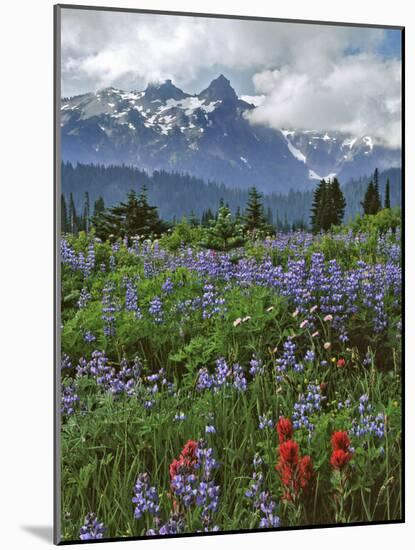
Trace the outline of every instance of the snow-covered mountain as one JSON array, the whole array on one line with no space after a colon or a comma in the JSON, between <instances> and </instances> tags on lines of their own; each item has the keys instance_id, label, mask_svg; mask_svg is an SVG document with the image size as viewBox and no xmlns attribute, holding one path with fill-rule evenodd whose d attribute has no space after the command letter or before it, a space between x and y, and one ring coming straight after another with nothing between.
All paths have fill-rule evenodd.
<instances>
[{"instance_id":1,"label":"snow-covered mountain","mask_svg":"<svg viewBox=\"0 0 415 550\"><path fill-rule=\"evenodd\" d=\"M149 171L160 169L189 173L207 180L216 180L229 186L245 188L254 184L265 192L281 192L309 187L313 180L335 174L343 181L372 172L376 166L381 170L400 165L400 151L387 149L374 144L370 136L350 136L334 132L299 131L294 129L277 130L250 123L246 114L256 106L239 98L227 78L221 75L197 95L186 94L169 80L159 85L149 85L146 90L127 92L113 87L61 100L62 161L133 165Z\"/></svg>"}]
</instances>

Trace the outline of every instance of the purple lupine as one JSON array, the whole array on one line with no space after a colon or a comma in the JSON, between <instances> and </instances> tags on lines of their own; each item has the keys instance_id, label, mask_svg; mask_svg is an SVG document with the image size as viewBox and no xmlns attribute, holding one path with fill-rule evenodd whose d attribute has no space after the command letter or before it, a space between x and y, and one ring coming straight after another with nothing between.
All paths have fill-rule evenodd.
<instances>
[{"instance_id":1,"label":"purple lupine","mask_svg":"<svg viewBox=\"0 0 415 550\"><path fill-rule=\"evenodd\" d=\"M259 517L259 528L275 528L280 527L280 519L276 514L277 504L272 498L271 493L264 487L265 483L264 476L259 467L262 465L262 459L260 459L259 455L255 455L253 462L254 470L249 487L245 493L246 498L252 499L252 508Z\"/></svg>"},{"instance_id":2,"label":"purple lupine","mask_svg":"<svg viewBox=\"0 0 415 550\"><path fill-rule=\"evenodd\" d=\"M62 386L61 399L61 412L62 416L66 417L72 415L75 411L75 404L79 401L79 397L76 393L76 388L72 385L66 385L66 384Z\"/></svg>"},{"instance_id":3,"label":"purple lupine","mask_svg":"<svg viewBox=\"0 0 415 550\"><path fill-rule=\"evenodd\" d=\"M283 343L283 353L281 357L276 361L277 365L277 370L280 375L277 376L277 381L280 381L282 378L281 374L284 374L291 369L296 372L302 372L303 368L304 368L302 364L297 362L295 355L296 348L295 344L290 337Z\"/></svg>"},{"instance_id":4,"label":"purple lupine","mask_svg":"<svg viewBox=\"0 0 415 550\"><path fill-rule=\"evenodd\" d=\"M91 343L95 341L96 340L96 336L90 331L85 331L83 335L84 341L88 343Z\"/></svg>"},{"instance_id":5,"label":"purple lupine","mask_svg":"<svg viewBox=\"0 0 415 550\"><path fill-rule=\"evenodd\" d=\"M267 428L273 428L275 423L273 422L272 418L271 418L266 415L259 415L259 424L258 426L260 430L263 430Z\"/></svg>"},{"instance_id":6,"label":"purple lupine","mask_svg":"<svg viewBox=\"0 0 415 550\"><path fill-rule=\"evenodd\" d=\"M373 407L369 401L369 398L367 394L363 394L359 399L358 411L359 413L359 419L353 419L352 424L351 433L359 438L362 438L368 435L373 435L379 439L383 439L386 431L385 422L385 417L383 413L374 414Z\"/></svg>"},{"instance_id":7,"label":"purple lupine","mask_svg":"<svg viewBox=\"0 0 415 550\"><path fill-rule=\"evenodd\" d=\"M265 371L265 368L260 359L258 359L254 356L250 359L249 365L250 363L249 373L254 377L258 375L263 375Z\"/></svg>"},{"instance_id":8,"label":"purple lupine","mask_svg":"<svg viewBox=\"0 0 415 550\"><path fill-rule=\"evenodd\" d=\"M170 294L173 292L174 288L173 282L172 282L170 277L168 277L162 286L162 292L166 294Z\"/></svg>"},{"instance_id":9,"label":"purple lupine","mask_svg":"<svg viewBox=\"0 0 415 550\"><path fill-rule=\"evenodd\" d=\"M125 301L125 306L126 310L134 312L136 319L140 319L142 316L140 309L138 305L137 289L132 280L126 277L124 280L124 285L126 290Z\"/></svg>"},{"instance_id":10,"label":"purple lupine","mask_svg":"<svg viewBox=\"0 0 415 550\"><path fill-rule=\"evenodd\" d=\"M71 369L72 367L72 363L70 357L65 353L63 353L61 359L61 368L62 370Z\"/></svg>"},{"instance_id":11,"label":"purple lupine","mask_svg":"<svg viewBox=\"0 0 415 550\"><path fill-rule=\"evenodd\" d=\"M115 313L117 310L117 308L114 297L115 287L114 283L108 283L103 287L102 310L102 319L104 322L104 335L109 338L115 336Z\"/></svg>"},{"instance_id":12,"label":"purple lupine","mask_svg":"<svg viewBox=\"0 0 415 550\"><path fill-rule=\"evenodd\" d=\"M90 276L95 266L95 250L93 242L91 242L88 247L88 251L84 264L84 270L83 268L84 277L86 278Z\"/></svg>"},{"instance_id":13,"label":"purple lupine","mask_svg":"<svg viewBox=\"0 0 415 550\"><path fill-rule=\"evenodd\" d=\"M321 410L321 404L326 398L321 393L320 386L312 384L307 385L307 393L305 394L301 393L298 400L294 405L294 411L292 416L292 420L294 429L305 428L308 432L309 438L311 438L313 431L314 433L315 425L310 421L310 416L317 413Z\"/></svg>"},{"instance_id":14,"label":"purple lupine","mask_svg":"<svg viewBox=\"0 0 415 550\"><path fill-rule=\"evenodd\" d=\"M147 513L152 516L158 518L160 512L159 497L156 488L150 484L150 476L146 473L140 473L137 478L134 490L134 496L132 499L133 504L135 504L134 515L135 519L139 519Z\"/></svg>"},{"instance_id":15,"label":"purple lupine","mask_svg":"<svg viewBox=\"0 0 415 550\"><path fill-rule=\"evenodd\" d=\"M163 311L162 302L160 298L161 297L155 296L150 302L148 310L150 314L154 319L155 323L159 324L163 322Z\"/></svg>"},{"instance_id":16,"label":"purple lupine","mask_svg":"<svg viewBox=\"0 0 415 550\"><path fill-rule=\"evenodd\" d=\"M88 513L85 518L84 525L80 528L80 532L79 536L81 540L88 540L103 539L106 529L103 523L98 521L96 513Z\"/></svg>"},{"instance_id":17,"label":"purple lupine","mask_svg":"<svg viewBox=\"0 0 415 550\"><path fill-rule=\"evenodd\" d=\"M89 292L86 288L82 288L80 292L80 293L77 304L79 309L85 309L88 303L91 299L91 295Z\"/></svg>"},{"instance_id":18,"label":"purple lupine","mask_svg":"<svg viewBox=\"0 0 415 550\"><path fill-rule=\"evenodd\" d=\"M203 319L209 319L216 315L225 313L225 306L224 308L225 300L219 297L213 285L209 283L204 285L203 289L202 302L202 315Z\"/></svg>"}]
</instances>

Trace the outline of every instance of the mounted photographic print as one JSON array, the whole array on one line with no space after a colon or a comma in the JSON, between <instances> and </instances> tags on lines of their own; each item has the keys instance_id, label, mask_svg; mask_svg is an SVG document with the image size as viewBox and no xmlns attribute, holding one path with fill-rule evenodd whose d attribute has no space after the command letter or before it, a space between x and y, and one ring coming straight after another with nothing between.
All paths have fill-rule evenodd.
<instances>
[{"instance_id":1,"label":"mounted photographic print","mask_svg":"<svg viewBox=\"0 0 415 550\"><path fill-rule=\"evenodd\" d=\"M55 210L56 217L55 543L279 530L403 521L403 277L402 273L403 142L403 84L404 28L396 27L55 5Z\"/></svg>"}]
</instances>

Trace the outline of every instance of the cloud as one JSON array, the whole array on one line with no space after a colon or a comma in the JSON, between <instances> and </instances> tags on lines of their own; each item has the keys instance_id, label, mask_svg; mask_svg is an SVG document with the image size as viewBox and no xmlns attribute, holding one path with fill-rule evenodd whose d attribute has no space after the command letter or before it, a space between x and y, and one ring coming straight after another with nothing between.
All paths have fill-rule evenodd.
<instances>
[{"instance_id":1,"label":"cloud","mask_svg":"<svg viewBox=\"0 0 415 550\"><path fill-rule=\"evenodd\" d=\"M144 89L149 83L171 79L178 86L191 93L200 91L212 77L222 72L230 78L240 93L257 107L249 115L252 123L280 128L285 126L312 129L341 130L355 134L369 134L375 139L393 147L400 145L401 91L400 59L385 59L380 52L391 35L382 29L291 23L220 19L196 17L68 9L62 8L62 91L64 96L93 91L110 85L125 89Z\"/></svg>"},{"instance_id":2,"label":"cloud","mask_svg":"<svg viewBox=\"0 0 415 550\"><path fill-rule=\"evenodd\" d=\"M384 39L384 30L377 29L345 27L205 18L186 16L162 16L155 14L147 14L68 9L62 9L62 88L65 95L112 85L127 88L141 88L150 82L170 78L181 87L196 86L202 81L204 72L216 66L230 70L255 72L294 63L301 69L314 71L323 67L321 59L330 64L348 48L362 48L366 51L374 51Z\"/></svg>"},{"instance_id":3,"label":"cloud","mask_svg":"<svg viewBox=\"0 0 415 550\"><path fill-rule=\"evenodd\" d=\"M384 60L372 54L357 54L343 57L331 65L327 71L303 72L296 66L285 66L277 70L268 70L257 73L253 78L256 90L265 95L264 101L248 115L252 123L263 124L276 128L290 128L343 131L358 136L369 134L375 141L389 147L401 147L401 65L399 60Z\"/></svg>"}]
</instances>

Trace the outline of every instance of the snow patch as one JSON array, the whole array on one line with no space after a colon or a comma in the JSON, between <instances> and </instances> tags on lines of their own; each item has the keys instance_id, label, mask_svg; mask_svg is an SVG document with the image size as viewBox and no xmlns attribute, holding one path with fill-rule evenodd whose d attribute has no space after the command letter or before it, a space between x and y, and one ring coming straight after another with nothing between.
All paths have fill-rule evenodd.
<instances>
[{"instance_id":1,"label":"snow patch","mask_svg":"<svg viewBox=\"0 0 415 550\"><path fill-rule=\"evenodd\" d=\"M336 175L336 173L329 173L329 174L325 176L321 176L319 175L314 171L310 169L309 170L309 179L316 180L323 180L321 179L327 180L325 181L332 180Z\"/></svg>"},{"instance_id":2,"label":"snow patch","mask_svg":"<svg viewBox=\"0 0 415 550\"><path fill-rule=\"evenodd\" d=\"M362 140L365 144L366 145L371 149L369 150L373 150L373 143L372 138L368 136L364 136L362 139Z\"/></svg>"},{"instance_id":3,"label":"snow patch","mask_svg":"<svg viewBox=\"0 0 415 550\"><path fill-rule=\"evenodd\" d=\"M288 146L288 148L293 157L300 161L301 162L306 163L307 158L306 157L303 153L292 144L288 136L290 135L294 135L295 132L293 131L282 130L282 134L283 134Z\"/></svg>"}]
</instances>

